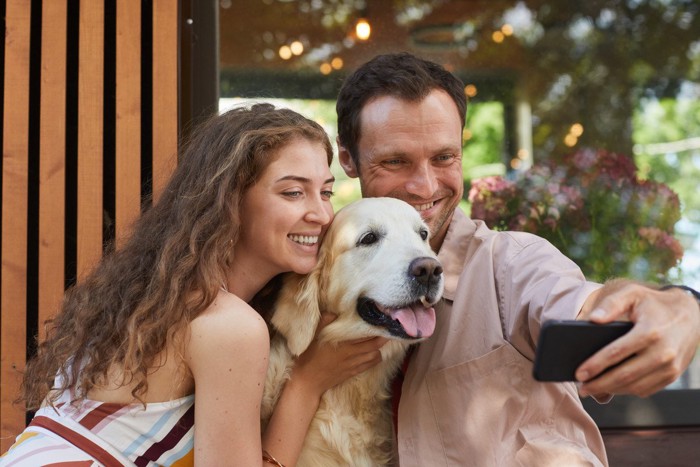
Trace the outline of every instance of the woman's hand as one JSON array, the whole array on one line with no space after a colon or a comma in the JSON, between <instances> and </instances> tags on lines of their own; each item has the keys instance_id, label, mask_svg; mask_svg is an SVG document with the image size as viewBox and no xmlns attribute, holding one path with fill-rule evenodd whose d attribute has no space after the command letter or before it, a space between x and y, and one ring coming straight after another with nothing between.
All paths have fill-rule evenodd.
<instances>
[{"instance_id":1,"label":"woman's hand","mask_svg":"<svg viewBox=\"0 0 700 467\"><path fill-rule=\"evenodd\" d=\"M300 355L292 371L291 380L296 384L302 384L309 393L321 397L325 391L374 366L382 360L380 349L388 340L387 338L377 337L346 341L336 345L328 343L319 342L318 335L323 328L335 320L336 315L329 313L323 313L316 334L316 338L305 352Z\"/></svg>"}]
</instances>

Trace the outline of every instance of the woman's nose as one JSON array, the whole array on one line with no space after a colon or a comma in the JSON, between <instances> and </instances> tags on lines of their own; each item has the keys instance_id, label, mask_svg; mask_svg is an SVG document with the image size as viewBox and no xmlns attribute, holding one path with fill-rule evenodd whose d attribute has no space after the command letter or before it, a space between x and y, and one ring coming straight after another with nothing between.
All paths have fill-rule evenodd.
<instances>
[{"instance_id":1,"label":"woman's nose","mask_svg":"<svg viewBox=\"0 0 700 467\"><path fill-rule=\"evenodd\" d=\"M321 199L311 200L305 218L305 220L323 225L329 224L333 216L333 210L329 201Z\"/></svg>"}]
</instances>

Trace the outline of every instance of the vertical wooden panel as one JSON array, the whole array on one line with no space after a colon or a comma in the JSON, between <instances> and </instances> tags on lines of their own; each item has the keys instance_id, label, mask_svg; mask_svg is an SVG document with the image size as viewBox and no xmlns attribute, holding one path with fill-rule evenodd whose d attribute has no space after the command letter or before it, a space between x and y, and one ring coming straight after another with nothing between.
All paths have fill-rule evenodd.
<instances>
[{"instance_id":1,"label":"vertical wooden panel","mask_svg":"<svg viewBox=\"0 0 700 467\"><path fill-rule=\"evenodd\" d=\"M77 222L76 266L78 279L82 278L101 257L103 240L102 232L103 220L103 106L104 52L104 3L100 1L81 1L79 26L78 127Z\"/></svg>"},{"instance_id":2,"label":"vertical wooden panel","mask_svg":"<svg viewBox=\"0 0 700 467\"><path fill-rule=\"evenodd\" d=\"M116 150L115 173L116 177L115 210L115 235L118 246L128 234L131 224L140 215L141 128L141 2L134 0L117 2L116 27L116 120L115 140Z\"/></svg>"},{"instance_id":3,"label":"vertical wooden panel","mask_svg":"<svg viewBox=\"0 0 700 467\"><path fill-rule=\"evenodd\" d=\"M67 7L66 0L53 0L42 2L41 67L40 134L39 204L38 305L39 339L44 338L43 322L56 312L64 291L65 186L66 82L66 59Z\"/></svg>"},{"instance_id":4,"label":"vertical wooden panel","mask_svg":"<svg viewBox=\"0 0 700 467\"><path fill-rule=\"evenodd\" d=\"M5 55L4 88L2 218L2 254L0 324L0 451L5 451L11 444L24 425L25 413L22 405L14 405L13 401L19 393L20 373L24 368L26 351L27 265L28 160L30 28L31 2L27 0L7 0L5 20Z\"/></svg>"},{"instance_id":5,"label":"vertical wooden panel","mask_svg":"<svg viewBox=\"0 0 700 467\"><path fill-rule=\"evenodd\" d=\"M153 200L157 200L174 168L177 162L178 114L178 0L154 0L153 7L153 149Z\"/></svg>"}]
</instances>

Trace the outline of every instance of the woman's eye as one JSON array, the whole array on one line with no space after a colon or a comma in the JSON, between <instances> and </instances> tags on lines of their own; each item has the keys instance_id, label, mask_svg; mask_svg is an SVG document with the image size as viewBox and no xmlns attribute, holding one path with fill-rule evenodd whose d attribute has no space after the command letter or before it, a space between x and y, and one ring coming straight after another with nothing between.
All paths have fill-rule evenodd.
<instances>
[{"instance_id":1,"label":"woman's eye","mask_svg":"<svg viewBox=\"0 0 700 467\"><path fill-rule=\"evenodd\" d=\"M372 232L368 232L361 237L359 241L359 244L364 245L370 245L376 242L377 242L378 238L376 234Z\"/></svg>"}]
</instances>

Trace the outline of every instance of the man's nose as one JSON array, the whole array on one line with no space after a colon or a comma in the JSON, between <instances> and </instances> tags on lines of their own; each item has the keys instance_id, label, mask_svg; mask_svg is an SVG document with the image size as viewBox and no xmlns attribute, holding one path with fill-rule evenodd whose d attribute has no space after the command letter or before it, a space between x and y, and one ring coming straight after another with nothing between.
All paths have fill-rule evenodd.
<instances>
[{"instance_id":1,"label":"man's nose","mask_svg":"<svg viewBox=\"0 0 700 467\"><path fill-rule=\"evenodd\" d=\"M438 181L433 169L429 164L421 164L414 169L405 185L406 190L411 194L427 199L431 198L438 189Z\"/></svg>"}]
</instances>

